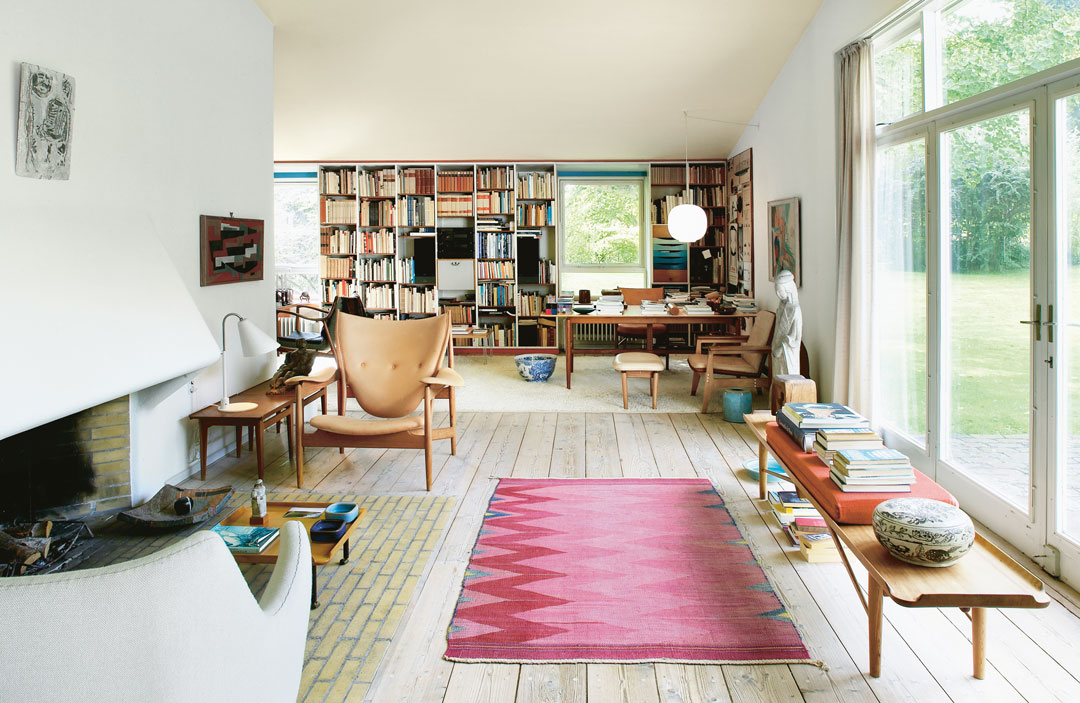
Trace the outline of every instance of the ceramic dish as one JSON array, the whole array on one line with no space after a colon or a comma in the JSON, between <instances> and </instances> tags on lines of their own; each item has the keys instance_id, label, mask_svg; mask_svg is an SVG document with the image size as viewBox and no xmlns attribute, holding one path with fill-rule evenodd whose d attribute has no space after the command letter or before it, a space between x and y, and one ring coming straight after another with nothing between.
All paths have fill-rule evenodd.
<instances>
[{"instance_id":1,"label":"ceramic dish","mask_svg":"<svg viewBox=\"0 0 1080 703\"><path fill-rule=\"evenodd\" d=\"M358 518L358 508L357 504L348 502L340 502L332 504L325 509L325 517L328 519L339 519L344 521L349 524Z\"/></svg>"},{"instance_id":2,"label":"ceramic dish","mask_svg":"<svg viewBox=\"0 0 1080 703\"><path fill-rule=\"evenodd\" d=\"M338 519L322 519L313 524L310 531L312 541L317 542L337 542L345 532L348 525L344 520Z\"/></svg>"}]
</instances>

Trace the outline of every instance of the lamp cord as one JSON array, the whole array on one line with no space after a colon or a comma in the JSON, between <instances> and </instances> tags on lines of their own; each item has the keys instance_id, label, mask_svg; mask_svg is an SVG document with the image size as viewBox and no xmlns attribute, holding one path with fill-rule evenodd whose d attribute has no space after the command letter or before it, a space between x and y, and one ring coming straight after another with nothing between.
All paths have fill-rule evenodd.
<instances>
[{"instance_id":1,"label":"lamp cord","mask_svg":"<svg viewBox=\"0 0 1080 703\"><path fill-rule=\"evenodd\" d=\"M684 202L688 200L689 196L690 174L688 160L688 111L683 109L684 123L684 150L685 172Z\"/></svg>"}]
</instances>

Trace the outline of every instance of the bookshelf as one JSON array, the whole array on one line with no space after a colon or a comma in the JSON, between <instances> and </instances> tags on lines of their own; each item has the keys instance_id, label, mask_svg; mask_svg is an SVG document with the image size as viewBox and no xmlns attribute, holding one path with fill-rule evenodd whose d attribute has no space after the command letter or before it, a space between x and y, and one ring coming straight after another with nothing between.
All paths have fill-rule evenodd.
<instances>
[{"instance_id":1,"label":"bookshelf","mask_svg":"<svg viewBox=\"0 0 1080 703\"><path fill-rule=\"evenodd\" d=\"M548 302L558 293L558 162L450 162L325 164L318 168L320 220L320 267L325 301L337 295L360 296L371 313L388 319L411 319L446 312L454 323L492 328L495 346L517 349L557 349L557 327ZM650 285L685 289L702 284L753 296L751 159L748 151L730 160L693 160L688 183L683 162L649 162L647 196L650 212ZM710 223L705 238L688 246L667 236L666 217L670 209L686 199L705 208ZM733 220L728 216L741 194L745 207ZM455 340L456 345L471 346L475 340Z\"/></svg>"}]
</instances>

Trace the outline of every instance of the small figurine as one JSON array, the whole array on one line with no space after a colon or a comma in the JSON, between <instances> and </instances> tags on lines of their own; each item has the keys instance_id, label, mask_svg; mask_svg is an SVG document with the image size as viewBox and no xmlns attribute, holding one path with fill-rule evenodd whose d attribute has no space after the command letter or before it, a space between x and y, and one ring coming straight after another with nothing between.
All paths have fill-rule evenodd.
<instances>
[{"instance_id":1,"label":"small figurine","mask_svg":"<svg viewBox=\"0 0 1080 703\"><path fill-rule=\"evenodd\" d=\"M258 479L253 487L251 497L251 511L252 517L261 518L267 516L267 506L266 489L262 479Z\"/></svg>"}]
</instances>

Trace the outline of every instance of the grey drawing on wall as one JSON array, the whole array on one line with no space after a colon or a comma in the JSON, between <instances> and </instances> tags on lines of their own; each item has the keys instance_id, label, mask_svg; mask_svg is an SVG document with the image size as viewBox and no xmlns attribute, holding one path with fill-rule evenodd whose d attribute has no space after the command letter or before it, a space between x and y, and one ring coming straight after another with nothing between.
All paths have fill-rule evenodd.
<instances>
[{"instance_id":1,"label":"grey drawing on wall","mask_svg":"<svg viewBox=\"0 0 1080 703\"><path fill-rule=\"evenodd\" d=\"M70 172L74 78L63 73L27 63L22 63L18 130L16 154L16 175L33 178L67 180Z\"/></svg>"}]
</instances>

